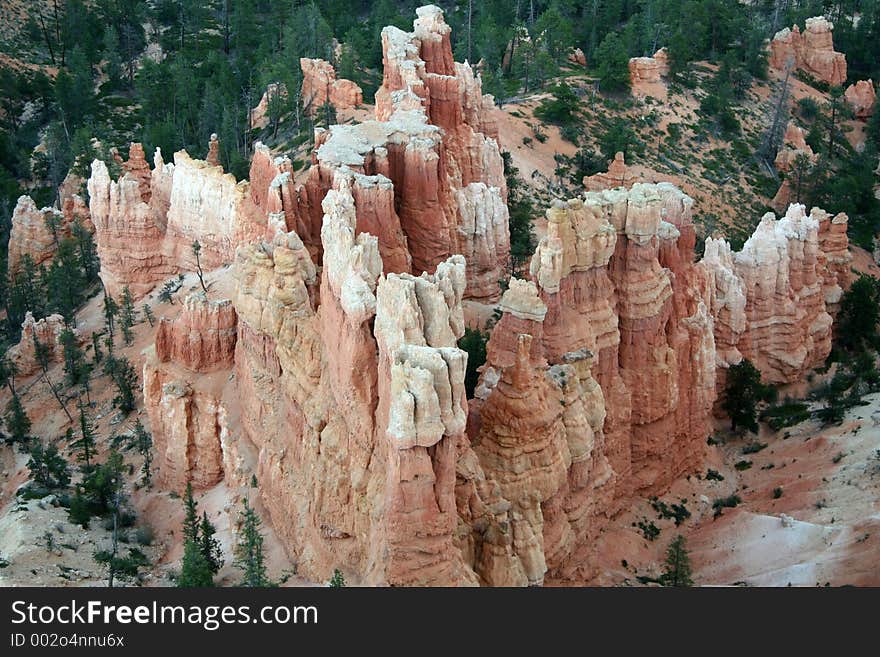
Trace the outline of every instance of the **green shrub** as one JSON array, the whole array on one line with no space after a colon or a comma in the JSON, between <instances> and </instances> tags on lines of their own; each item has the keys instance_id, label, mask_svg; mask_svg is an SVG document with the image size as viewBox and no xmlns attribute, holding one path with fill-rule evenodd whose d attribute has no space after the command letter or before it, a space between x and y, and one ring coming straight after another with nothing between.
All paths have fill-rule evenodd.
<instances>
[{"instance_id":1,"label":"green shrub","mask_svg":"<svg viewBox=\"0 0 880 657\"><path fill-rule=\"evenodd\" d=\"M722 481L726 478L714 469L708 469L705 479L706 478L707 480Z\"/></svg>"}]
</instances>

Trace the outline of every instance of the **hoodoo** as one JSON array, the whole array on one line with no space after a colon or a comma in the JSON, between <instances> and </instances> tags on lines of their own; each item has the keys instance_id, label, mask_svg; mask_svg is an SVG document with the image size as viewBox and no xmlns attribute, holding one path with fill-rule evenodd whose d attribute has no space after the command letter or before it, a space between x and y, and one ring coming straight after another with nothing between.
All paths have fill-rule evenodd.
<instances>
[{"instance_id":1,"label":"hoodoo","mask_svg":"<svg viewBox=\"0 0 880 657\"><path fill-rule=\"evenodd\" d=\"M327 60L301 58L303 79L295 125L315 126L313 145L293 129L292 115L268 129L272 94L295 93L276 82L246 119L255 142L247 181L225 170L227 125L210 138L203 161L180 149L166 162L158 147L149 162L141 144L131 143L127 159L94 160L87 184L102 284L110 296L129 295L154 309L121 348L142 370L144 408L153 440L158 491L194 489L210 503L247 497L258 509L302 578L326 582L338 567L356 584L397 585L518 586L597 581L607 528L647 498L681 490L723 454L708 446L731 367L748 358L768 384L800 382L830 354L833 324L852 278L846 215L788 203L789 187L780 190L781 218L767 212L738 252L723 237L706 237L703 257L696 258L695 200L705 191L678 165L650 169L647 155L630 168L619 152L605 172L594 173L590 141L573 148L584 188L572 198L537 190L546 222L514 204L514 230L533 219L537 238L525 271L513 272L507 180L498 140L499 125L510 127L545 98L530 98L503 116L472 65L454 61L451 29L439 7L419 7L411 32L393 26L382 29L382 80L370 109L356 83L340 79ZM60 213L21 196L13 214L9 253L10 272L28 255L36 265L47 264L86 209L77 195L69 195ZM832 48L830 23L818 18L776 35L770 47L774 67L792 65L832 85L845 80L846 59ZM34 337L48 346L53 363L66 358L58 339L71 318L28 314L9 357L23 378L37 371ZM818 162L802 128L790 122L774 165L791 179L804 163ZM628 60L632 83L680 94L660 83L670 73L665 47L651 57ZM871 82L851 86L846 97L863 119L872 111ZM635 103L600 103L603 113L617 107L660 115L660 104L644 98ZM100 346L96 301L76 331ZM670 153L690 126L682 120L663 147ZM108 394L100 390L93 406L110 423ZM338 125L316 121L328 104L340 110ZM583 53L566 45L558 57L585 65ZM178 279L179 296L153 293L169 279ZM678 182L646 182L676 168ZM519 157L537 145L517 134ZM667 113L650 125L657 135L669 126Z\"/></svg>"}]
</instances>

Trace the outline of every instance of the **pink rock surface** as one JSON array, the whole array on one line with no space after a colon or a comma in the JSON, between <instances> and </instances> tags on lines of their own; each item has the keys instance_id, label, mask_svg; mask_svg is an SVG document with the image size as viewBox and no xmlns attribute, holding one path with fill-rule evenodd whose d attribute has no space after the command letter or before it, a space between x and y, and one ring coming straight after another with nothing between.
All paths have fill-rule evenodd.
<instances>
[{"instance_id":1,"label":"pink rock surface","mask_svg":"<svg viewBox=\"0 0 880 657\"><path fill-rule=\"evenodd\" d=\"M770 44L769 66L783 71L790 65L807 73L817 79L837 87L845 82L847 68L845 54L833 50L833 24L821 16L806 19L806 27L802 34L797 24L790 29L786 28L776 34Z\"/></svg>"},{"instance_id":2,"label":"pink rock surface","mask_svg":"<svg viewBox=\"0 0 880 657\"><path fill-rule=\"evenodd\" d=\"M316 114L327 102L337 110L357 107L363 103L362 89L352 81L344 79L337 79L335 70L330 62L320 59L301 58L300 62L303 78L301 95L303 107L308 114Z\"/></svg>"},{"instance_id":3,"label":"pink rock surface","mask_svg":"<svg viewBox=\"0 0 880 657\"><path fill-rule=\"evenodd\" d=\"M230 300L208 300L203 293L190 294L184 301L182 308L176 318L161 318L158 325L155 342L157 356L160 362L172 361L194 372L206 372L218 369L228 369L232 365L235 345L237 317L235 310Z\"/></svg>"},{"instance_id":4,"label":"pink rock surface","mask_svg":"<svg viewBox=\"0 0 880 657\"><path fill-rule=\"evenodd\" d=\"M873 115L874 109L876 102L876 92L872 80L860 80L847 88L845 92L845 97L847 101L852 107L857 118L866 119Z\"/></svg>"}]
</instances>

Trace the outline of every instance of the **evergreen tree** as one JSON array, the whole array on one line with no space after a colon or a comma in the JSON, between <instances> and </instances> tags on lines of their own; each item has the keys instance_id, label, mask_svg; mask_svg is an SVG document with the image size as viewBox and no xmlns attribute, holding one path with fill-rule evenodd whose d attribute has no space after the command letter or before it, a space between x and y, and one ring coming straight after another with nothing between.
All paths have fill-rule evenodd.
<instances>
[{"instance_id":1,"label":"evergreen tree","mask_svg":"<svg viewBox=\"0 0 880 657\"><path fill-rule=\"evenodd\" d=\"M473 398L475 388L479 378L478 368L484 364L487 356L486 351L486 345L489 337L487 333L480 330L467 327L463 336L459 339L458 344L459 348L465 351L468 355L465 379L465 386L466 394L469 399Z\"/></svg>"},{"instance_id":2,"label":"evergreen tree","mask_svg":"<svg viewBox=\"0 0 880 657\"><path fill-rule=\"evenodd\" d=\"M197 239L192 243L191 248L196 260L196 269L199 281L204 293L207 297L207 288L204 281L203 274L200 262L200 258L201 246Z\"/></svg>"},{"instance_id":3,"label":"evergreen tree","mask_svg":"<svg viewBox=\"0 0 880 657\"><path fill-rule=\"evenodd\" d=\"M35 359L40 367L43 378L58 403L71 423L73 422L73 418L67 408L66 405L62 399L58 390L49 377L48 372L50 365L50 353L49 346L39 340L36 333L32 333L34 348Z\"/></svg>"},{"instance_id":4,"label":"evergreen tree","mask_svg":"<svg viewBox=\"0 0 880 657\"><path fill-rule=\"evenodd\" d=\"M78 255L78 263L84 275L86 283L90 284L96 280L100 265L93 236L83 225L81 221L77 218L73 225L72 232L75 242Z\"/></svg>"},{"instance_id":5,"label":"evergreen tree","mask_svg":"<svg viewBox=\"0 0 880 657\"><path fill-rule=\"evenodd\" d=\"M665 572L660 576L660 581L664 586L677 587L689 587L694 585L691 576L691 568L689 555L687 551L684 536L678 535L670 544L667 550Z\"/></svg>"},{"instance_id":6,"label":"evergreen tree","mask_svg":"<svg viewBox=\"0 0 880 657\"><path fill-rule=\"evenodd\" d=\"M18 368L15 362L10 360L5 355L0 358L0 385L6 386L10 393L14 395L15 393L15 377L18 373Z\"/></svg>"},{"instance_id":7,"label":"evergreen tree","mask_svg":"<svg viewBox=\"0 0 880 657\"><path fill-rule=\"evenodd\" d=\"M213 574L210 565L202 553L197 543L190 539L185 539L184 546L184 551L181 570L176 583L179 588L201 588L213 586Z\"/></svg>"},{"instance_id":8,"label":"evergreen tree","mask_svg":"<svg viewBox=\"0 0 880 657\"><path fill-rule=\"evenodd\" d=\"M192 542L198 544L199 530L199 520L196 503L194 499L192 486L191 482L188 482L185 491L184 501L185 513L183 528L183 533L184 539Z\"/></svg>"},{"instance_id":9,"label":"evergreen tree","mask_svg":"<svg viewBox=\"0 0 880 657\"><path fill-rule=\"evenodd\" d=\"M111 296L104 290L104 308L105 324L107 328L109 338L112 342L114 335L115 319L119 313L119 306Z\"/></svg>"},{"instance_id":10,"label":"evergreen tree","mask_svg":"<svg viewBox=\"0 0 880 657\"><path fill-rule=\"evenodd\" d=\"M30 451L30 457L27 466L31 473L34 482L43 487L49 489L65 488L70 482L70 475L68 463L60 453L56 445L52 444L45 448L38 440Z\"/></svg>"},{"instance_id":11,"label":"evergreen tree","mask_svg":"<svg viewBox=\"0 0 880 657\"><path fill-rule=\"evenodd\" d=\"M152 460L152 446L153 446L151 434L147 432L139 418L135 426L135 438L137 450L143 459L141 471L141 486L148 486L151 484L152 472L151 468Z\"/></svg>"},{"instance_id":12,"label":"evergreen tree","mask_svg":"<svg viewBox=\"0 0 880 657\"><path fill-rule=\"evenodd\" d=\"M203 512L199 529L199 549L203 557L208 564L212 573L215 574L219 571L223 564L223 553L219 542L215 537L216 529L209 519L206 512Z\"/></svg>"},{"instance_id":13,"label":"evergreen tree","mask_svg":"<svg viewBox=\"0 0 880 657\"><path fill-rule=\"evenodd\" d=\"M92 466L92 461L96 446L96 438L95 429L89 416L86 411L86 407L81 399L78 405L79 415L80 438L71 444L71 448L77 451L77 460L84 464L85 470L90 470Z\"/></svg>"},{"instance_id":14,"label":"evergreen tree","mask_svg":"<svg viewBox=\"0 0 880 657\"><path fill-rule=\"evenodd\" d=\"M31 423L18 395L13 393L11 400L8 402L4 417L6 428L8 433L7 442L14 444L26 445L30 440L30 435Z\"/></svg>"},{"instance_id":15,"label":"evergreen tree","mask_svg":"<svg viewBox=\"0 0 880 657\"><path fill-rule=\"evenodd\" d=\"M148 322L151 327L153 327L155 323L155 317L150 307L147 303L144 303L142 310L144 316Z\"/></svg>"},{"instance_id":16,"label":"evergreen tree","mask_svg":"<svg viewBox=\"0 0 880 657\"><path fill-rule=\"evenodd\" d=\"M119 313L119 321L125 344L130 345L133 340L132 328L136 320L136 312L130 292L129 287L124 286Z\"/></svg>"},{"instance_id":17,"label":"evergreen tree","mask_svg":"<svg viewBox=\"0 0 880 657\"><path fill-rule=\"evenodd\" d=\"M93 362L95 366L99 365L101 362L103 357L103 353L100 346L100 334L96 332L92 332L91 337L92 341L93 353Z\"/></svg>"},{"instance_id":18,"label":"evergreen tree","mask_svg":"<svg viewBox=\"0 0 880 657\"><path fill-rule=\"evenodd\" d=\"M63 351L64 369L68 385L76 385L82 383L84 378L88 376L87 365L84 354L78 343L77 337L70 328L65 327L62 331L59 337Z\"/></svg>"},{"instance_id":19,"label":"evergreen tree","mask_svg":"<svg viewBox=\"0 0 880 657\"><path fill-rule=\"evenodd\" d=\"M610 32L603 40L597 50L594 60L598 62L596 72L600 86L604 91L617 92L628 91L630 87L629 64L629 56L623 43L616 32Z\"/></svg>"},{"instance_id":20,"label":"evergreen tree","mask_svg":"<svg viewBox=\"0 0 880 657\"><path fill-rule=\"evenodd\" d=\"M329 587L334 588L338 588L345 587L346 585L344 577L340 569L336 568L334 571L333 575L328 584Z\"/></svg>"},{"instance_id":21,"label":"evergreen tree","mask_svg":"<svg viewBox=\"0 0 880 657\"><path fill-rule=\"evenodd\" d=\"M267 572L265 562L263 539L259 529L262 521L245 498L243 511L241 517L241 528L237 545L235 565L242 571L243 575L241 586L248 587L266 587L271 585Z\"/></svg>"},{"instance_id":22,"label":"evergreen tree","mask_svg":"<svg viewBox=\"0 0 880 657\"><path fill-rule=\"evenodd\" d=\"M125 356L113 357L108 355L106 363L110 365L109 372L116 386L117 394L113 400L113 405L124 414L128 414L136 408L136 399L135 394L138 383L138 377L137 372Z\"/></svg>"},{"instance_id":23,"label":"evergreen tree","mask_svg":"<svg viewBox=\"0 0 880 657\"><path fill-rule=\"evenodd\" d=\"M836 333L837 341L845 350L856 350L878 346L878 338L877 325L880 320L880 286L874 277L862 275L852 283L849 290L845 292L841 300Z\"/></svg>"},{"instance_id":24,"label":"evergreen tree","mask_svg":"<svg viewBox=\"0 0 880 657\"><path fill-rule=\"evenodd\" d=\"M177 580L177 586L186 588L203 587L213 586L213 571L210 562L202 552L200 540L200 525L196 503L194 499L191 482L188 481L184 498L185 515L183 524L184 552L180 575Z\"/></svg>"},{"instance_id":25,"label":"evergreen tree","mask_svg":"<svg viewBox=\"0 0 880 657\"><path fill-rule=\"evenodd\" d=\"M722 403L722 408L728 415L731 421L731 427L734 432L740 427L756 433L758 429L756 418L756 406L763 393L763 388L760 371L747 359L743 358L741 362L728 368L725 392L725 397Z\"/></svg>"}]
</instances>

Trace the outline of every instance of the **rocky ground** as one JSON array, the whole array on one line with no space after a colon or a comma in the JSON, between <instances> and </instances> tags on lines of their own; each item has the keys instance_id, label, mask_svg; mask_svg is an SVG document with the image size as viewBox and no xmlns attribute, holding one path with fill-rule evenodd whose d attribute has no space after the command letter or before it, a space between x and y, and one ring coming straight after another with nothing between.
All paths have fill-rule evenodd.
<instances>
[{"instance_id":1,"label":"rocky ground","mask_svg":"<svg viewBox=\"0 0 880 657\"><path fill-rule=\"evenodd\" d=\"M733 438L720 421L716 435L724 443L706 448L705 469L676 483L660 502L682 505L692 514L677 526L674 518L663 517L650 500L642 500L617 518L600 539L601 575L585 583L603 585L637 585L651 581L662 572L665 547L677 534L685 535L691 555L696 584L707 586L878 586L880 575L876 566L880 545L880 393L864 397L865 405L849 410L841 426L823 427L812 419L775 433L763 425L759 437ZM719 516L713 507L714 501L736 495L742 500L735 508L725 508ZM650 541L638 523L653 524L660 532ZM743 454L743 448L755 442L767 445L757 453ZM751 464L744 471L734 466L743 462ZM706 475L714 470L723 480Z\"/></svg>"}]
</instances>

